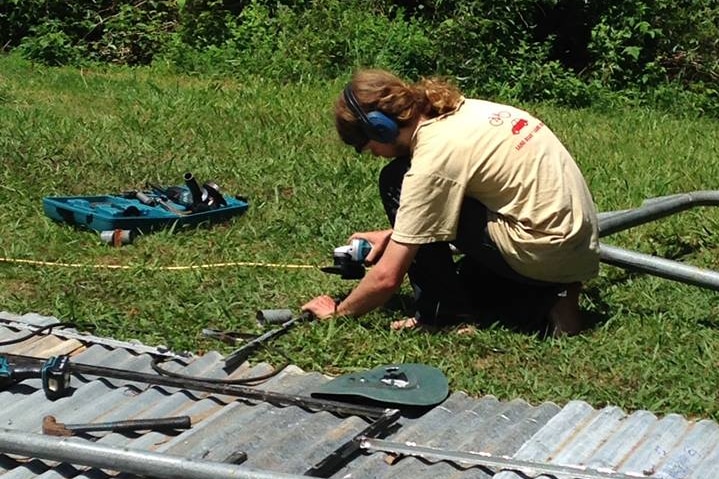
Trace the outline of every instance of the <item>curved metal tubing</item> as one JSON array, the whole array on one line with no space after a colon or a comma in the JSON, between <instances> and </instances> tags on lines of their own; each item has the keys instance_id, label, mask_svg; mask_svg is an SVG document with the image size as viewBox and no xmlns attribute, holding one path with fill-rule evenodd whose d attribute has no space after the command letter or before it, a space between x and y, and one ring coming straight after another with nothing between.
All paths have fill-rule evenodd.
<instances>
[{"instance_id":1,"label":"curved metal tubing","mask_svg":"<svg viewBox=\"0 0 719 479\"><path fill-rule=\"evenodd\" d=\"M664 217L699 206L719 206L719 191L715 190L708 191L698 191L648 199L638 208L613 212L599 213L599 237L603 237ZM687 265L681 262L662 258L600 243L600 261L626 269L649 274L714 290L719 292L719 272Z\"/></svg>"},{"instance_id":2,"label":"curved metal tubing","mask_svg":"<svg viewBox=\"0 0 719 479\"><path fill-rule=\"evenodd\" d=\"M599 237L605 237L620 231L698 206L719 206L719 190L698 191L648 199L638 208L613 212L599 213Z\"/></svg>"},{"instance_id":3,"label":"curved metal tubing","mask_svg":"<svg viewBox=\"0 0 719 479\"><path fill-rule=\"evenodd\" d=\"M719 292L719 272L695 267L676 261L636 252L600 243L600 260L605 263L638 272L644 273L714 290Z\"/></svg>"}]
</instances>

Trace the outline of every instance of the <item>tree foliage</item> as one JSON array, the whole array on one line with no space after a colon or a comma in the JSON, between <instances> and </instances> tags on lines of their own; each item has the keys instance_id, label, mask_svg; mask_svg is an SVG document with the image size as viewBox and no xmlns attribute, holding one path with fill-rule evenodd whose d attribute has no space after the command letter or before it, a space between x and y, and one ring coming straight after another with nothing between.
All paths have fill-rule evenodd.
<instances>
[{"instance_id":1,"label":"tree foliage","mask_svg":"<svg viewBox=\"0 0 719 479\"><path fill-rule=\"evenodd\" d=\"M171 0L89 0L70 2L55 0L7 0L0 4L0 41L5 50L17 49L26 57L49 64L76 64L93 61L138 65L161 59L181 70L236 74L256 74L290 81L341 76L358 66L381 66L408 77L438 74L454 78L463 88L488 95L505 96L528 100L556 100L575 105L591 104L601 91L670 97L676 92L694 96L698 110L719 111L719 4L714 0L619 0L614 2L557 0Z\"/></svg>"}]
</instances>

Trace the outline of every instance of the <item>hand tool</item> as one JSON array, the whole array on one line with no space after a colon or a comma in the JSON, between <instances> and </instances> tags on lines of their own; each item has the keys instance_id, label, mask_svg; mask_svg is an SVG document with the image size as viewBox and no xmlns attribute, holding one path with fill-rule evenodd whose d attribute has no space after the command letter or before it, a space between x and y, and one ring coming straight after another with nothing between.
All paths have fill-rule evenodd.
<instances>
[{"instance_id":1,"label":"hand tool","mask_svg":"<svg viewBox=\"0 0 719 479\"><path fill-rule=\"evenodd\" d=\"M213 182L205 182L201 188L197 180L191 172L186 172L183 177L185 186L174 186L163 188L147 182L147 186L152 189L151 194L137 190L130 190L122 193L123 197L137 200L147 206L155 207L160 206L171 213L179 215L188 215L215 209L227 206L227 202L219 186ZM140 212L138 209L138 217Z\"/></svg>"},{"instance_id":2,"label":"hand tool","mask_svg":"<svg viewBox=\"0 0 719 479\"><path fill-rule=\"evenodd\" d=\"M10 364L6 357L0 355L0 390L27 379L34 378L40 378L42 382L42 388L47 398L53 400L57 399L66 395L70 387L70 369L69 358L65 355L53 356L37 365L22 365L24 366Z\"/></svg>"},{"instance_id":3,"label":"hand tool","mask_svg":"<svg viewBox=\"0 0 719 479\"><path fill-rule=\"evenodd\" d=\"M44 434L56 436L68 436L90 432L104 431L115 432L152 431L162 431L182 429L187 429L191 427L191 420L189 416L184 416L164 418L144 419L82 424L66 424L57 421L54 416L48 415L43 418L42 430Z\"/></svg>"},{"instance_id":4,"label":"hand tool","mask_svg":"<svg viewBox=\"0 0 719 479\"><path fill-rule=\"evenodd\" d=\"M323 272L340 275L342 279L361 279L365 273L364 261L373 247L367 240L360 238L350 240L350 244L338 247L333 250L333 265L321 268Z\"/></svg>"},{"instance_id":5,"label":"hand tool","mask_svg":"<svg viewBox=\"0 0 719 479\"><path fill-rule=\"evenodd\" d=\"M188 209L184 210L173 206L170 201L163 196L153 197L141 191L135 190L134 190L123 193L123 196L136 199L145 205L154 207L159 205L171 213L178 215L188 215L194 212L186 205ZM178 196L173 200L175 203L185 205L179 198L179 192ZM186 194L190 194L188 190ZM191 206L191 203L187 204Z\"/></svg>"},{"instance_id":6,"label":"hand tool","mask_svg":"<svg viewBox=\"0 0 719 479\"><path fill-rule=\"evenodd\" d=\"M192 201L191 209L195 212L205 211L228 205L218 185L213 182L205 182L201 188L191 171L184 174L184 180L187 187L191 193Z\"/></svg>"},{"instance_id":7,"label":"hand tool","mask_svg":"<svg viewBox=\"0 0 719 479\"><path fill-rule=\"evenodd\" d=\"M69 362L69 369L74 374L134 382L206 392L217 394L265 401L277 405L293 405L311 410L320 410L371 418L377 418L383 415L387 409L381 407L360 405L309 397L294 394L290 395L267 390L233 384L231 380L220 380L195 377L175 377L158 374L150 374L141 372L73 362ZM40 365L46 363L44 359L18 355L5 354L6 357L17 362ZM155 368L157 360L151 365Z\"/></svg>"},{"instance_id":8,"label":"hand tool","mask_svg":"<svg viewBox=\"0 0 719 479\"><path fill-rule=\"evenodd\" d=\"M297 394L284 394L277 392L232 384L225 381L196 378L179 378L155 374L147 374L139 372L80 363L70 362L72 374L86 375L145 383L157 386L165 386L262 401L279 406L295 406L311 412L325 411L341 416L352 415L364 418L370 422L367 426L307 471L304 475L314 477L329 477L346 466L347 460L359 451L358 437L371 437L384 436L400 418L401 410L371 405L365 405L310 397ZM5 354L11 360L37 364L45 363L44 359L25 356ZM67 443L62 447L71 447L76 443ZM16 440L11 444L19 444Z\"/></svg>"},{"instance_id":9,"label":"hand tool","mask_svg":"<svg viewBox=\"0 0 719 479\"><path fill-rule=\"evenodd\" d=\"M191 172L186 172L184 175L185 184L191 193L192 201L191 209L196 212L209 209L209 196L207 190L201 188Z\"/></svg>"},{"instance_id":10,"label":"hand tool","mask_svg":"<svg viewBox=\"0 0 719 479\"><path fill-rule=\"evenodd\" d=\"M203 189L207 192L208 196L208 204L213 207L217 208L218 207L226 206L227 202L220 188L216 183L212 182L207 182L203 184Z\"/></svg>"},{"instance_id":11,"label":"hand tool","mask_svg":"<svg viewBox=\"0 0 719 479\"><path fill-rule=\"evenodd\" d=\"M233 370L248 358L250 354L267 341L288 331L295 323L311 320L313 316L311 312L305 311L298 316L293 317L292 311L288 309L267 309L258 311L256 317L259 324L263 326L270 324L280 324L280 326L261 335L256 337L229 355L225 359L225 370Z\"/></svg>"},{"instance_id":12,"label":"hand tool","mask_svg":"<svg viewBox=\"0 0 719 479\"><path fill-rule=\"evenodd\" d=\"M202 331L203 336L217 340L229 345L236 345L256 338L258 334L229 331L222 331L210 328L203 328Z\"/></svg>"}]
</instances>

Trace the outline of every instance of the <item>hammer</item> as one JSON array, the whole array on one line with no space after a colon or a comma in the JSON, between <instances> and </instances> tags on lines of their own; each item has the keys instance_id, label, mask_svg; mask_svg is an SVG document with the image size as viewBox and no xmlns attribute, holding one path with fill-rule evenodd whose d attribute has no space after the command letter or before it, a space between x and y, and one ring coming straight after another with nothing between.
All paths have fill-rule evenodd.
<instances>
[{"instance_id":1,"label":"hammer","mask_svg":"<svg viewBox=\"0 0 719 479\"><path fill-rule=\"evenodd\" d=\"M191 427L191 420L189 416L183 416L166 418L131 420L113 422L78 424L65 424L57 421L53 415L43 417L42 432L47 435L60 436L70 436L82 433L100 431L123 432L128 432L146 430L156 431L167 430L187 429Z\"/></svg>"}]
</instances>

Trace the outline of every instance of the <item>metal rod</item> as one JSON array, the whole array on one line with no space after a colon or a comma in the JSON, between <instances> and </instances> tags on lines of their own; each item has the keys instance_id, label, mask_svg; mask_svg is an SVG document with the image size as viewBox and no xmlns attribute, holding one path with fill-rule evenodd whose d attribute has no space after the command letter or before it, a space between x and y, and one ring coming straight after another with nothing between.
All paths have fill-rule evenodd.
<instances>
[{"instance_id":1,"label":"metal rod","mask_svg":"<svg viewBox=\"0 0 719 479\"><path fill-rule=\"evenodd\" d=\"M298 395L289 395L260 389L253 387L247 387L233 384L204 381L200 379L182 378L117 369L74 362L70 362L70 369L73 374L82 374L111 379L111 378L160 386L165 386L257 400L280 405L292 405L311 410L319 410L342 414L371 418L377 418L382 417L387 408L358 405ZM8 354L1 354L14 361L37 362L42 363L45 359L27 356Z\"/></svg>"},{"instance_id":2,"label":"metal rod","mask_svg":"<svg viewBox=\"0 0 719 479\"><path fill-rule=\"evenodd\" d=\"M187 429L191 428L191 419L189 416L143 419L133 419L120 421L78 424L67 424L60 422L52 415L48 415L43 418L43 424L42 429L44 434L59 436L66 436L83 433L104 431L117 432L129 432L145 430L152 431Z\"/></svg>"},{"instance_id":3,"label":"metal rod","mask_svg":"<svg viewBox=\"0 0 719 479\"><path fill-rule=\"evenodd\" d=\"M629 228L698 206L714 206L719 205L719 190L711 190L709 191L698 191L661 197L653 198L645 201L642 206L634 209L613 212L599 213L599 236L604 237Z\"/></svg>"},{"instance_id":4,"label":"metal rod","mask_svg":"<svg viewBox=\"0 0 719 479\"><path fill-rule=\"evenodd\" d=\"M129 350L139 354L146 353L155 356L161 356L176 359L187 359L188 354L178 354L165 348L159 347L147 346L143 344L127 342L78 332L74 329L77 325L73 323L60 322L47 324L43 324L21 321L19 316L15 316L11 315L5 316L0 311L0 323L3 323L6 327L31 332L25 337L19 338L11 342L3 342L3 345L24 341L37 334L49 330L48 334L68 339L76 339L82 342L89 342L113 348L119 348Z\"/></svg>"},{"instance_id":5,"label":"metal rod","mask_svg":"<svg viewBox=\"0 0 719 479\"><path fill-rule=\"evenodd\" d=\"M604 244L600 244L600 260L605 263L626 269L649 274L697 286L719 291L719 272L687 265L680 262L666 259L646 254L630 251L625 249Z\"/></svg>"},{"instance_id":6,"label":"metal rod","mask_svg":"<svg viewBox=\"0 0 719 479\"><path fill-rule=\"evenodd\" d=\"M479 466L496 469L493 475L500 471L518 471L531 476L547 475L577 479L633 479L650 477L642 473L634 473L626 474L615 471L591 469L585 466L573 465L559 465L516 459L505 456L493 456L487 453L450 451L415 445L408 442L402 443L370 438L361 438L361 449L371 452L383 452L393 454L418 457L432 461L446 461L459 465Z\"/></svg>"},{"instance_id":7,"label":"metal rod","mask_svg":"<svg viewBox=\"0 0 719 479\"><path fill-rule=\"evenodd\" d=\"M267 471L253 470L240 466L218 462L192 459L161 453L143 451L127 448L114 447L75 438L60 438L29 433L22 433L0 428L0 451L6 454L15 454L30 458L37 458L158 478L180 479L299 479L303 476Z\"/></svg>"},{"instance_id":8,"label":"metal rod","mask_svg":"<svg viewBox=\"0 0 719 479\"><path fill-rule=\"evenodd\" d=\"M342 445L328 456L308 470L304 475L312 477L322 477L326 478L330 477L354 459L361 449L361 440L382 434L395 422L400 418L400 411L388 409L383 415L354 437Z\"/></svg>"},{"instance_id":9,"label":"metal rod","mask_svg":"<svg viewBox=\"0 0 719 479\"><path fill-rule=\"evenodd\" d=\"M260 324L271 324L281 322L280 326L263 334L252 340L228 355L225 359L225 370L232 371L248 358L259 346L273 338L286 332L297 323L310 320L312 316L310 312L303 312L299 316L292 318L286 318L286 313L290 310L262 310L258 312L257 318Z\"/></svg>"}]
</instances>

